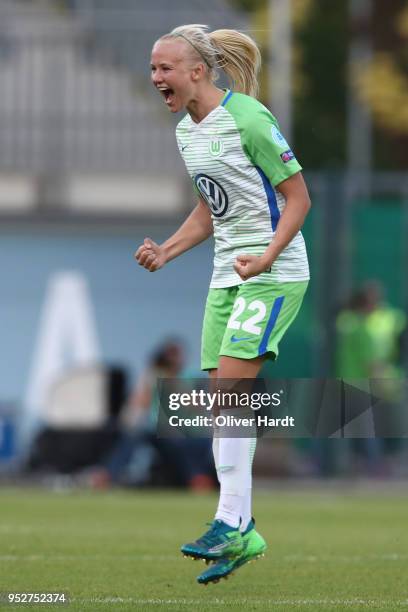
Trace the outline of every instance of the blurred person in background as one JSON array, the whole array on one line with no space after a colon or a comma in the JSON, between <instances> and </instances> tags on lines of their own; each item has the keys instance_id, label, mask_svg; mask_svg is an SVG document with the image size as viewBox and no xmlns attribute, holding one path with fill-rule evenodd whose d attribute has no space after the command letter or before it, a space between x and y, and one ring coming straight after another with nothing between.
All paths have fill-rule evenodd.
<instances>
[{"instance_id":1,"label":"blurred person in background","mask_svg":"<svg viewBox=\"0 0 408 612\"><path fill-rule=\"evenodd\" d=\"M403 377L403 369L401 365L401 338L406 326L406 318L402 311L385 303L381 284L375 281L369 281L361 286L352 296L348 306L339 313L336 322L337 338L336 361L336 376L340 378L351 379L384 381L385 386L387 380ZM350 440L351 450L358 459L367 463L360 467L372 475L388 475L392 461L388 461L401 446L401 441L390 438L361 438ZM393 385L394 393L398 388ZM390 402L395 398L390 397Z\"/></svg>"},{"instance_id":2,"label":"blurred person in background","mask_svg":"<svg viewBox=\"0 0 408 612\"><path fill-rule=\"evenodd\" d=\"M91 485L96 488L105 488L113 484L131 484L135 481L142 482L149 478L155 454L152 450L156 451L161 460L161 471L165 467L172 484L186 487L194 491L205 491L214 489L213 465L210 440L206 438L194 439L165 439L156 437L156 429L159 409L158 380L162 378L176 378L188 375L185 366L186 357L183 343L177 339L167 339L154 352L145 370L140 377L124 411L120 436L113 449L98 468L92 470L89 474Z\"/></svg>"},{"instance_id":3,"label":"blurred person in background","mask_svg":"<svg viewBox=\"0 0 408 612\"><path fill-rule=\"evenodd\" d=\"M215 242L214 269L204 315L201 369L209 371L213 381L255 379L266 359L276 359L280 341L299 311L309 281L309 268L304 240L300 230L310 206L309 196L301 172L301 168L272 115L256 98L261 59L259 49L251 38L235 30L217 30L209 33L207 26L195 25L179 26L157 41L152 49L151 67L153 84L161 93L170 112L187 111L176 130L178 146L198 194L198 204L177 232L160 246L148 237L135 253L138 263L152 272L214 234ZM252 464L257 437L220 437L214 435L213 452L220 488L219 504L209 530L194 542L182 545L183 555L216 562L196 579L200 583L215 582L264 552L267 544L256 530L251 510ZM223 90L214 85L221 67L232 83L232 90Z\"/></svg>"},{"instance_id":4,"label":"blurred person in background","mask_svg":"<svg viewBox=\"0 0 408 612\"><path fill-rule=\"evenodd\" d=\"M402 375L400 348L400 340L406 324L405 315L402 311L385 303L381 284L374 281L368 281L352 295L348 306L339 313L336 323L337 335L336 369L339 376L346 378L396 378Z\"/></svg>"}]
</instances>

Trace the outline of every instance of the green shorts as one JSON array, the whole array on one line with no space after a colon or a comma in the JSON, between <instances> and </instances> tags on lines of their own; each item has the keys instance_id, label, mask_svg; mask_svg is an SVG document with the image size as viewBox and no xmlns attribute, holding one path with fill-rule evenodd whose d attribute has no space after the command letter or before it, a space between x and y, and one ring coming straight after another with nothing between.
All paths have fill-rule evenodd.
<instances>
[{"instance_id":1,"label":"green shorts","mask_svg":"<svg viewBox=\"0 0 408 612\"><path fill-rule=\"evenodd\" d=\"M244 359L252 359L262 355L276 359L280 340L297 315L308 285L308 281L300 282L272 283L248 283L226 288L210 288L206 304L202 333L201 368L205 370L218 368L219 356L228 356Z\"/></svg>"}]
</instances>

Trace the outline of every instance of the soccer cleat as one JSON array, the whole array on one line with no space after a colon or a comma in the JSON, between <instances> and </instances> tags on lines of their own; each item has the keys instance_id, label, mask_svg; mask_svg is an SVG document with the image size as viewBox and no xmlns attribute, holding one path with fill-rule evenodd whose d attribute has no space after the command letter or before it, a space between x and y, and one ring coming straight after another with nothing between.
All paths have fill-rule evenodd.
<instances>
[{"instance_id":1,"label":"soccer cleat","mask_svg":"<svg viewBox=\"0 0 408 612\"><path fill-rule=\"evenodd\" d=\"M210 561L226 557L233 557L238 555L242 552L243 546L243 539L238 527L234 528L228 525L219 519L215 519L210 525L210 529L202 536L194 542L185 544L181 548L181 552L186 556L196 559L202 559Z\"/></svg>"},{"instance_id":2,"label":"soccer cleat","mask_svg":"<svg viewBox=\"0 0 408 612\"><path fill-rule=\"evenodd\" d=\"M259 533L255 529L255 523L252 518L246 530L242 535L243 547L241 554L233 558L229 557L223 557L211 565L212 566L197 577L198 582L205 585L211 582L217 583L222 578L226 579L237 569L246 563L261 557L267 548L265 541Z\"/></svg>"}]
</instances>

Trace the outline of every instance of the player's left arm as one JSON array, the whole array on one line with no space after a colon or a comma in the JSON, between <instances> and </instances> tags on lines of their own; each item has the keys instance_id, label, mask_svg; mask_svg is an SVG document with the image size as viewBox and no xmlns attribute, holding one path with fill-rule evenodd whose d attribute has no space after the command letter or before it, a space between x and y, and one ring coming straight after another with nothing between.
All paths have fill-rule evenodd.
<instances>
[{"instance_id":1,"label":"player's left arm","mask_svg":"<svg viewBox=\"0 0 408 612\"><path fill-rule=\"evenodd\" d=\"M301 172L298 172L275 187L285 196L286 204L278 223L273 239L262 256L258 256L243 254L238 256L235 263L234 268L243 280L247 279L269 270L276 259L285 248L297 234L301 228L311 205L310 199L306 185Z\"/></svg>"},{"instance_id":2,"label":"player's left arm","mask_svg":"<svg viewBox=\"0 0 408 612\"><path fill-rule=\"evenodd\" d=\"M310 208L311 203L307 188L301 172L298 172L275 187L285 196L286 204L278 223L274 237L272 241L261 258L264 262L266 269L270 268L279 255L297 234L303 225L306 216Z\"/></svg>"},{"instance_id":3,"label":"player's left arm","mask_svg":"<svg viewBox=\"0 0 408 612\"><path fill-rule=\"evenodd\" d=\"M285 207L281 214L272 240L262 256L258 256L247 254L241 254L236 258L234 269L240 276L244 280L269 270L279 255L296 235L302 226L306 215L310 207L310 198L301 172L302 168L288 144L280 132L278 125L272 115L264 107L256 107L253 116L249 116L247 124L242 131L241 136L243 147L249 159L255 167L261 170L271 185L281 193L286 201Z\"/></svg>"}]
</instances>

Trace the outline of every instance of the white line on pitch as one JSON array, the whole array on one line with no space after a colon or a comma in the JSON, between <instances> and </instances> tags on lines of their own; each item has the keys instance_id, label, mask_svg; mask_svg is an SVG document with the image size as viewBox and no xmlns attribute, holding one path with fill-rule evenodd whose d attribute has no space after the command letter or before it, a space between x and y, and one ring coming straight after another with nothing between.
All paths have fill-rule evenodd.
<instances>
[{"instance_id":1,"label":"white line on pitch","mask_svg":"<svg viewBox=\"0 0 408 612\"><path fill-rule=\"evenodd\" d=\"M0 561L39 561L43 560L48 561L93 560L97 561L106 560L145 561L173 561L182 560L182 555L150 554L129 554L107 555L77 554L51 554L35 554L31 555L9 554L0 555ZM335 555L331 556L305 555L285 555L281 557L270 555L268 560L277 564L283 561L288 562L317 563L319 562L348 563L365 563L369 561L388 561L395 562L408 560L408 554L392 553L386 553L378 555Z\"/></svg>"},{"instance_id":2,"label":"white line on pitch","mask_svg":"<svg viewBox=\"0 0 408 612\"><path fill-rule=\"evenodd\" d=\"M179 605L188 606L205 604L224 606L253 604L279 606L342 606L348 607L357 605L370 607L375 606L387 606L408 607L408 599L404 600L388 600L356 598L352 599L251 599L247 598L237 599L184 599L180 598L174 599L141 599L130 597L102 597L100 598L74 598L69 601L72 603L80 603L85 604L90 603L111 605L120 604L151 605Z\"/></svg>"}]
</instances>

